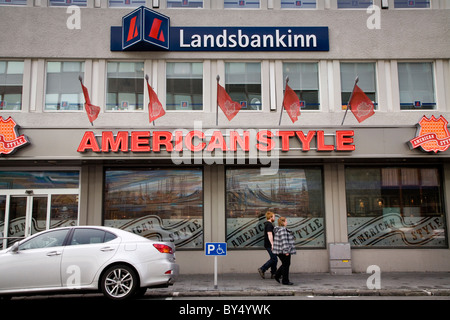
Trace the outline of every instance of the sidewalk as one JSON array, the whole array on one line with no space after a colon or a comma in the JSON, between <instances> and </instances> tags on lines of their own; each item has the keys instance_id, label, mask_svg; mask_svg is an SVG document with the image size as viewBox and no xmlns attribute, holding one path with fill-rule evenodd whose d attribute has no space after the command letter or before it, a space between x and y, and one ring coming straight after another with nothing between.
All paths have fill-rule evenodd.
<instances>
[{"instance_id":1,"label":"sidewalk","mask_svg":"<svg viewBox=\"0 0 450 320\"><path fill-rule=\"evenodd\" d=\"M234 296L339 296L450 296L450 273L409 273L405 272L381 273L381 289L371 289L367 288L367 281L371 274L357 273L350 275L331 275L327 273L307 273L291 274L290 280L295 284L291 286L281 285L273 279L262 279L255 269L255 274L218 274L218 288L214 288L214 274L190 275L180 275L178 280L172 287L161 289L148 289L145 296L165 297L213 296L217 297ZM265 274L270 278L270 272Z\"/></svg>"}]
</instances>

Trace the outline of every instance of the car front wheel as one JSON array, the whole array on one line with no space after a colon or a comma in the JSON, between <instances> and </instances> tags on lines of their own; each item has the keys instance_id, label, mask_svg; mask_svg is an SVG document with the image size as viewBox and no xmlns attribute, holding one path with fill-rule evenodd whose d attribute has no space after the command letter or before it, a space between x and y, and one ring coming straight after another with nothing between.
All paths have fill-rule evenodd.
<instances>
[{"instance_id":1,"label":"car front wheel","mask_svg":"<svg viewBox=\"0 0 450 320\"><path fill-rule=\"evenodd\" d=\"M100 285L103 293L106 297L112 300L123 300L133 296L135 292L138 287L138 277L133 269L128 266L124 265L115 265L108 268L102 276Z\"/></svg>"}]
</instances>

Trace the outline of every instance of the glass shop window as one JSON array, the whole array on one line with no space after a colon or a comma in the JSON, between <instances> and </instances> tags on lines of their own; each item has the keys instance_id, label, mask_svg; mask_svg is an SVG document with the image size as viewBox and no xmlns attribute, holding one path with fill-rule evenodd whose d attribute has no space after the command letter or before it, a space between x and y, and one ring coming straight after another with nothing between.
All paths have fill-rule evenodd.
<instances>
[{"instance_id":1,"label":"glass shop window","mask_svg":"<svg viewBox=\"0 0 450 320\"><path fill-rule=\"evenodd\" d=\"M154 240L173 242L177 249L203 249L203 173L201 168L178 168L166 167L162 168L122 169L118 168L107 169L105 173L104 212L103 225L123 229Z\"/></svg>"},{"instance_id":2,"label":"glass shop window","mask_svg":"<svg viewBox=\"0 0 450 320\"><path fill-rule=\"evenodd\" d=\"M317 4L315 3L318 1L314 0L301 1L297 0L281 0L281 8L284 9L316 9Z\"/></svg>"},{"instance_id":3,"label":"glass shop window","mask_svg":"<svg viewBox=\"0 0 450 320\"><path fill-rule=\"evenodd\" d=\"M130 111L143 110L143 96L145 80L144 79L144 62L108 62L107 69L107 93L106 110L119 111Z\"/></svg>"},{"instance_id":4,"label":"glass shop window","mask_svg":"<svg viewBox=\"0 0 450 320\"><path fill-rule=\"evenodd\" d=\"M232 100L241 104L242 108L241 110L262 110L261 77L261 63L243 62L230 62L225 64L225 88Z\"/></svg>"},{"instance_id":5,"label":"glass shop window","mask_svg":"<svg viewBox=\"0 0 450 320\"><path fill-rule=\"evenodd\" d=\"M79 79L79 76L84 77L84 62L70 61L59 62L57 61L49 61L47 64L47 77L46 84L45 107L45 111L64 111L83 110L85 100L82 91Z\"/></svg>"},{"instance_id":6,"label":"glass shop window","mask_svg":"<svg viewBox=\"0 0 450 320\"><path fill-rule=\"evenodd\" d=\"M433 68L433 63L429 62L421 62L416 63L398 63L398 73L400 96L400 106L401 110L425 110L436 109Z\"/></svg>"},{"instance_id":7,"label":"glass shop window","mask_svg":"<svg viewBox=\"0 0 450 320\"><path fill-rule=\"evenodd\" d=\"M203 8L203 0L167 0L167 8Z\"/></svg>"},{"instance_id":8,"label":"glass shop window","mask_svg":"<svg viewBox=\"0 0 450 320\"><path fill-rule=\"evenodd\" d=\"M86 7L87 5L87 0L49 0L49 5L52 6L66 7L74 5L81 7Z\"/></svg>"},{"instance_id":9,"label":"glass shop window","mask_svg":"<svg viewBox=\"0 0 450 320\"><path fill-rule=\"evenodd\" d=\"M406 9L413 8L418 8L422 9L425 8L430 8L430 0L395 0L394 3L394 8L402 8Z\"/></svg>"},{"instance_id":10,"label":"glass shop window","mask_svg":"<svg viewBox=\"0 0 450 320\"><path fill-rule=\"evenodd\" d=\"M373 0L339 0L337 1L338 9L366 9L370 6L373 5Z\"/></svg>"},{"instance_id":11,"label":"glass shop window","mask_svg":"<svg viewBox=\"0 0 450 320\"><path fill-rule=\"evenodd\" d=\"M259 9L260 7L260 0L224 0L224 8L227 9L236 9L234 8L240 9L244 8L253 9Z\"/></svg>"},{"instance_id":12,"label":"glass shop window","mask_svg":"<svg viewBox=\"0 0 450 320\"><path fill-rule=\"evenodd\" d=\"M146 5L146 1L144 0L108 0L108 6L111 8L122 8L124 7L135 8Z\"/></svg>"},{"instance_id":13,"label":"glass shop window","mask_svg":"<svg viewBox=\"0 0 450 320\"><path fill-rule=\"evenodd\" d=\"M277 226L277 221L280 216L287 217L288 227L295 234L295 243L298 248L325 248L325 224L324 193L322 169L318 167L280 168L276 175L261 175L260 168L227 168L226 173L226 236L228 248L235 249L264 249L264 223L266 219L265 215L268 210L275 213L276 217L274 225Z\"/></svg>"},{"instance_id":14,"label":"glass shop window","mask_svg":"<svg viewBox=\"0 0 450 320\"><path fill-rule=\"evenodd\" d=\"M374 247L429 248L440 248L447 247L446 219L441 171L438 167L362 167L350 166L345 169L346 183L346 191L348 238L350 243L353 247L370 248Z\"/></svg>"},{"instance_id":15,"label":"glass shop window","mask_svg":"<svg viewBox=\"0 0 450 320\"><path fill-rule=\"evenodd\" d=\"M198 62L171 62L166 64L166 110L203 110L203 64Z\"/></svg>"},{"instance_id":16,"label":"glass shop window","mask_svg":"<svg viewBox=\"0 0 450 320\"><path fill-rule=\"evenodd\" d=\"M374 103L375 109L378 109L377 99L376 80L376 63L340 63L341 77L341 90L342 108L345 109L350 98L353 90L355 80L358 75L359 78L358 85L364 92Z\"/></svg>"},{"instance_id":17,"label":"glass shop window","mask_svg":"<svg viewBox=\"0 0 450 320\"><path fill-rule=\"evenodd\" d=\"M299 98L302 110L320 110L319 80L318 77L318 63L283 63L283 77L284 81L288 76L289 78L288 86L296 93Z\"/></svg>"},{"instance_id":18,"label":"glass shop window","mask_svg":"<svg viewBox=\"0 0 450 320\"><path fill-rule=\"evenodd\" d=\"M27 4L27 0L0 0L0 6L5 5L21 5L26 6Z\"/></svg>"},{"instance_id":19,"label":"glass shop window","mask_svg":"<svg viewBox=\"0 0 450 320\"><path fill-rule=\"evenodd\" d=\"M5 110L21 110L22 104L23 73L24 67L24 61L0 61L0 111Z\"/></svg>"}]
</instances>

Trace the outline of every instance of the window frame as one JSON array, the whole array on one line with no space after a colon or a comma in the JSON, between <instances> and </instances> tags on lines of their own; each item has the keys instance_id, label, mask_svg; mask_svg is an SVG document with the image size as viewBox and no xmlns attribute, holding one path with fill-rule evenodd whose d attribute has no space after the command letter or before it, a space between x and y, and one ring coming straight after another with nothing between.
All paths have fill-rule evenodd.
<instances>
[{"instance_id":1,"label":"window frame","mask_svg":"<svg viewBox=\"0 0 450 320\"><path fill-rule=\"evenodd\" d=\"M340 83L340 87L341 109L344 110L348 107L347 106L348 100L344 101L342 96L344 92L343 93L342 82L342 64L373 64L374 68L374 81L375 91L374 110L380 110L379 102L380 100L379 80L378 69L378 65L377 61L373 61L369 60L370 61L339 61L340 78L339 79ZM365 90L365 88L362 88L360 82L358 82L358 86L363 90L366 95L369 94ZM351 91L350 94L351 96Z\"/></svg>"},{"instance_id":2,"label":"window frame","mask_svg":"<svg viewBox=\"0 0 450 320\"><path fill-rule=\"evenodd\" d=\"M6 64L6 71L10 62L17 62L22 63L22 70L21 77L22 79L20 85L21 89L20 96L20 105L18 109L6 109L0 108L0 112L21 112L23 111L24 103L23 99L24 97L24 81L25 65L25 61L23 60L10 60L2 59L0 62L5 62ZM0 82L0 87L8 87L8 85L2 85ZM0 101L6 101L3 97L3 100L0 97ZM9 73L5 73L5 77L7 74Z\"/></svg>"}]
</instances>

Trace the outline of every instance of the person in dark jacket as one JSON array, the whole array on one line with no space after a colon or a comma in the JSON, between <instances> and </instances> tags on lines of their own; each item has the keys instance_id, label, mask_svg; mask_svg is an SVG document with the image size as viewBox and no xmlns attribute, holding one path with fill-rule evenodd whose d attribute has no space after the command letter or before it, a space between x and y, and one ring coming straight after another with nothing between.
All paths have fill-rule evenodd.
<instances>
[{"instance_id":1,"label":"person in dark jacket","mask_svg":"<svg viewBox=\"0 0 450 320\"><path fill-rule=\"evenodd\" d=\"M295 243L295 238L293 234L287 227L287 219L284 217L280 217L278 221L278 226L274 228L274 234L273 253L277 254L282 264L276 272L274 277L277 282L280 282L280 278L282 277L282 284L287 285L294 285L289 279L289 270L291 262L291 255L296 254Z\"/></svg>"},{"instance_id":2,"label":"person in dark jacket","mask_svg":"<svg viewBox=\"0 0 450 320\"><path fill-rule=\"evenodd\" d=\"M270 267L271 271L271 278L274 278L275 273L277 269L277 256L272 253L273 243L273 230L274 228L273 223L275 220L275 214L269 210L266 214L266 220L264 224L264 246L268 253L270 258L265 264L258 269L260 276L265 280L265 273Z\"/></svg>"}]
</instances>

